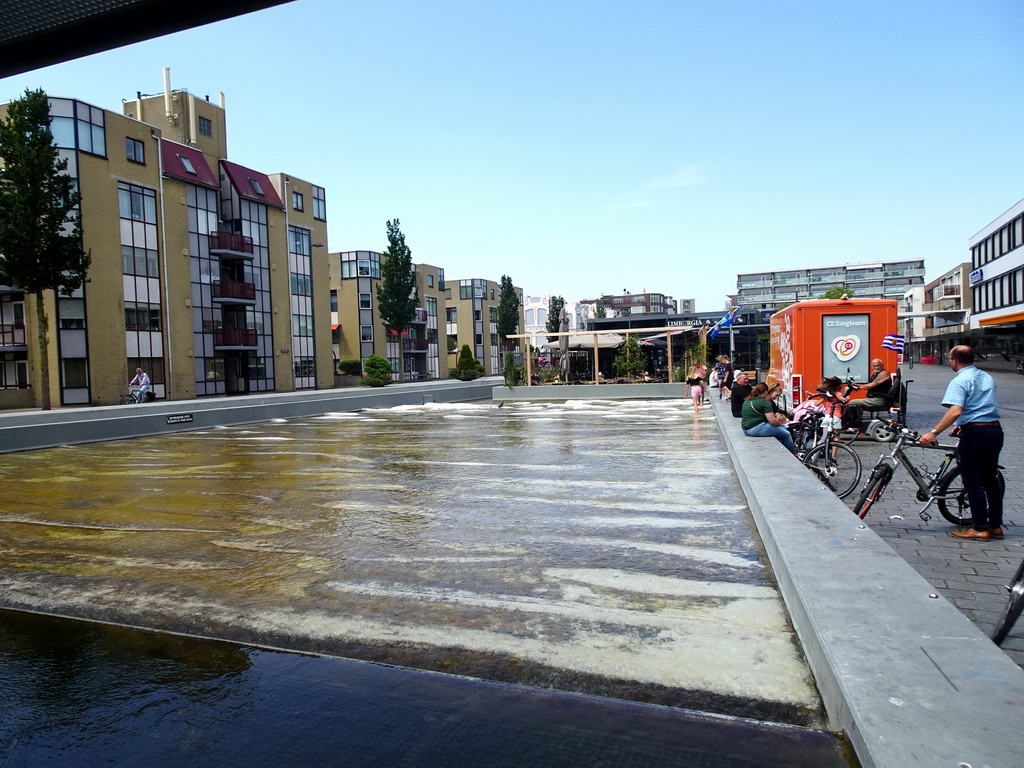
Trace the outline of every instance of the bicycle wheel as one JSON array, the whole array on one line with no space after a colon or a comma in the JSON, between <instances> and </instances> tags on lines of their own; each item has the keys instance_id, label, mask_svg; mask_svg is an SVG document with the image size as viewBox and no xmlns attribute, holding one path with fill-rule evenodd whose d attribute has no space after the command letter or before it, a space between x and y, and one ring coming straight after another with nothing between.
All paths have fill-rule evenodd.
<instances>
[{"instance_id":1,"label":"bicycle wheel","mask_svg":"<svg viewBox=\"0 0 1024 768\"><path fill-rule=\"evenodd\" d=\"M992 640L998 645L1005 639L1019 617L1024 607L1024 562L1022 562L1018 569L1013 581L1008 587L1010 594L1009 600L992 636Z\"/></svg>"},{"instance_id":2,"label":"bicycle wheel","mask_svg":"<svg viewBox=\"0 0 1024 768\"><path fill-rule=\"evenodd\" d=\"M130 394L123 394L120 399L120 405L133 404L136 402L134 396Z\"/></svg>"},{"instance_id":3,"label":"bicycle wheel","mask_svg":"<svg viewBox=\"0 0 1024 768\"><path fill-rule=\"evenodd\" d=\"M946 477L938 487L936 491L938 509L943 518L949 522L960 527L967 527L971 525L972 521L968 496L963 484L960 470L958 466ZM998 480L1005 495L1005 481L1001 472L998 472Z\"/></svg>"},{"instance_id":4,"label":"bicycle wheel","mask_svg":"<svg viewBox=\"0 0 1024 768\"><path fill-rule=\"evenodd\" d=\"M854 511L860 518L864 518L873 505L878 501L893 475L894 468L886 463L875 467L872 471L867 483L862 490Z\"/></svg>"},{"instance_id":5,"label":"bicycle wheel","mask_svg":"<svg viewBox=\"0 0 1024 768\"><path fill-rule=\"evenodd\" d=\"M860 458L852 448L841 443L832 442L819 445L808 451L803 460L804 464L815 469L827 479L829 486L839 498L845 498L859 485L862 470Z\"/></svg>"}]
</instances>

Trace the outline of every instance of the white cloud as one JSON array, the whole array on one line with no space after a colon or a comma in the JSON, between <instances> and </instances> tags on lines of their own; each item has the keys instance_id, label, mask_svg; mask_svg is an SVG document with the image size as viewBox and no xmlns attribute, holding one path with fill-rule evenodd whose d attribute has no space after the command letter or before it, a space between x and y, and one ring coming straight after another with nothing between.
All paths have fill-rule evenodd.
<instances>
[{"instance_id":1,"label":"white cloud","mask_svg":"<svg viewBox=\"0 0 1024 768\"><path fill-rule=\"evenodd\" d=\"M653 179L644 184L643 188L647 189L681 187L699 185L707 180L699 165L690 163L682 166L673 172Z\"/></svg>"}]
</instances>

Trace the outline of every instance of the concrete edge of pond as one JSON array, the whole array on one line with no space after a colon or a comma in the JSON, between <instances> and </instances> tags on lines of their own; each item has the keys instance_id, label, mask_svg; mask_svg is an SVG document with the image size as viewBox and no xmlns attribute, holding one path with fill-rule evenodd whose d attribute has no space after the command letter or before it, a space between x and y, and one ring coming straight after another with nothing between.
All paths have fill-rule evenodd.
<instances>
[{"instance_id":1,"label":"concrete edge of pond","mask_svg":"<svg viewBox=\"0 0 1024 768\"><path fill-rule=\"evenodd\" d=\"M592 384L578 384L523 386L510 387L504 386L494 386L491 396L495 402L532 401L594 400L615 399L647 399L684 398L688 396L685 383L644 382L620 384L607 383L596 386Z\"/></svg>"},{"instance_id":2,"label":"concrete edge of pond","mask_svg":"<svg viewBox=\"0 0 1024 768\"><path fill-rule=\"evenodd\" d=\"M0 453L38 449L58 446L172 433L288 418L296 418L365 409L490 399L495 378L488 378L469 382L450 380L397 384L381 388L360 387L302 391L290 393L270 393L176 401L161 401L139 405L63 408L46 411L37 410L0 413Z\"/></svg>"},{"instance_id":3,"label":"concrete edge of pond","mask_svg":"<svg viewBox=\"0 0 1024 768\"><path fill-rule=\"evenodd\" d=\"M774 440L746 438L726 404L714 406L721 430L802 647L817 681L832 728L846 734L864 768L907 766L1018 766L1024 753L1024 736L1019 728L1024 704L1024 672L877 535Z\"/></svg>"}]
</instances>

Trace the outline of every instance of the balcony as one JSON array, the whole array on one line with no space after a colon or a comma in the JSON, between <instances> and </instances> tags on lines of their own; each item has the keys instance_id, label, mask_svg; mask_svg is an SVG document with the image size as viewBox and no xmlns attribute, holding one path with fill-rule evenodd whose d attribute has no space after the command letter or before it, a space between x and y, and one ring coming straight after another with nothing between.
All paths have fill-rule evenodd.
<instances>
[{"instance_id":1,"label":"balcony","mask_svg":"<svg viewBox=\"0 0 1024 768\"><path fill-rule=\"evenodd\" d=\"M940 286L936 293L942 298L957 297L961 297L961 287L958 285L946 285L944 286Z\"/></svg>"},{"instance_id":2,"label":"balcony","mask_svg":"<svg viewBox=\"0 0 1024 768\"><path fill-rule=\"evenodd\" d=\"M405 338L403 341L403 351L427 351L428 347L428 340L425 338Z\"/></svg>"},{"instance_id":3,"label":"balcony","mask_svg":"<svg viewBox=\"0 0 1024 768\"><path fill-rule=\"evenodd\" d=\"M214 345L218 347L257 347L257 331L252 329L228 328L224 328L219 330L214 331Z\"/></svg>"},{"instance_id":4,"label":"balcony","mask_svg":"<svg viewBox=\"0 0 1024 768\"><path fill-rule=\"evenodd\" d=\"M248 259L254 259L254 247L252 238L235 233L216 231L210 234L210 253L237 258Z\"/></svg>"},{"instance_id":5,"label":"balcony","mask_svg":"<svg viewBox=\"0 0 1024 768\"><path fill-rule=\"evenodd\" d=\"M227 301L229 302L233 300L245 303L255 303L256 295L256 287L254 283L245 282L226 279L221 279L212 283L212 297L214 300Z\"/></svg>"},{"instance_id":6,"label":"balcony","mask_svg":"<svg viewBox=\"0 0 1024 768\"><path fill-rule=\"evenodd\" d=\"M0 324L0 347L26 347L25 324Z\"/></svg>"},{"instance_id":7,"label":"balcony","mask_svg":"<svg viewBox=\"0 0 1024 768\"><path fill-rule=\"evenodd\" d=\"M428 316L426 309L417 307L413 318L411 322L418 324L426 324Z\"/></svg>"}]
</instances>

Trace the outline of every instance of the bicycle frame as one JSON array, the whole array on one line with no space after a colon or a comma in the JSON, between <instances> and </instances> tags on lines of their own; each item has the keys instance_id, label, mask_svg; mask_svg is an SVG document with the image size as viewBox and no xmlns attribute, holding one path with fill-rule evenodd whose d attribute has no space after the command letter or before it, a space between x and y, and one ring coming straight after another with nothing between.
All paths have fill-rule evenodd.
<instances>
[{"instance_id":1,"label":"bicycle frame","mask_svg":"<svg viewBox=\"0 0 1024 768\"><path fill-rule=\"evenodd\" d=\"M933 448L947 451L946 457L934 472L923 471L906 456L904 448L908 442L916 442L917 434L903 427L898 434L892 449L888 455L882 455L875 466L888 462L895 469L897 465L903 466L919 489L917 499L926 503L918 512L922 521L928 522L932 517L927 511L935 501L946 498L936 493L937 489L951 472L959 467L959 458L955 448L948 445L933 444Z\"/></svg>"}]
</instances>

